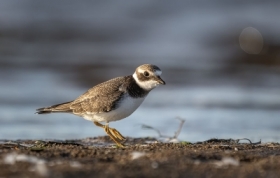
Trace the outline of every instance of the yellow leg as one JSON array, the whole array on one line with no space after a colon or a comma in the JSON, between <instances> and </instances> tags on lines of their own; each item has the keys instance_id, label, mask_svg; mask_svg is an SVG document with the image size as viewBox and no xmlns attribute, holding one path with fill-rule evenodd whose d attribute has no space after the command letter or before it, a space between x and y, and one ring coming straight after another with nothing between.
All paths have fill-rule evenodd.
<instances>
[{"instance_id":1,"label":"yellow leg","mask_svg":"<svg viewBox=\"0 0 280 178\"><path fill-rule=\"evenodd\" d=\"M120 134L120 132L119 132L115 129L114 128L110 128L108 125L108 123L105 125L103 125L95 121L94 120L94 124L99 127L102 127L110 138L118 145L118 146L123 147L125 146L121 143L119 142L126 139L125 138L125 137Z\"/></svg>"},{"instance_id":2,"label":"yellow leg","mask_svg":"<svg viewBox=\"0 0 280 178\"><path fill-rule=\"evenodd\" d=\"M104 129L105 131L116 144L120 147L124 148L124 146L117 137L114 137L116 136L112 134L111 129L112 128L109 128L108 124L106 124Z\"/></svg>"},{"instance_id":3,"label":"yellow leg","mask_svg":"<svg viewBox=\"0 0 280 178\"><path fill-rule=\"evenodd\" d=\"M109 128L110 133L116 138L117 138L122 141L125 140L125 137L119 132L115 129L113 128Z\"/></svg>"},{"instance_id":4,"label":"yellow leg","mask_svg":"<svg viewBox=\"0 0 280 178\"><path fill-rule=\"evenodd\" d=\"M105 126L104 125L99 123L99 122L94 121L93 123L97 126L100 127L104 128Z\"/></svg>"}]
</instances>

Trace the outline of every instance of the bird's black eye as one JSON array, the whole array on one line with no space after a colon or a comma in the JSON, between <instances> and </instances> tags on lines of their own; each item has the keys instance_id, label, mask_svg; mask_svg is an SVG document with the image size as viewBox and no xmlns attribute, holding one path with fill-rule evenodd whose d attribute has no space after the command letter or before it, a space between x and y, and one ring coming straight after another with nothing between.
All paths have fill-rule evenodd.
<instances>
[{"instance_id":1,"label":"bird's black eye","mask_svg":"<svg viewBox=\"0 0 280 178\"><path fill-rule=\"evenodd\" d=\"M150 76L149 75L149 74L146 70L144 73L145 78L146 77Z\"/></svg>"}]
</instances>

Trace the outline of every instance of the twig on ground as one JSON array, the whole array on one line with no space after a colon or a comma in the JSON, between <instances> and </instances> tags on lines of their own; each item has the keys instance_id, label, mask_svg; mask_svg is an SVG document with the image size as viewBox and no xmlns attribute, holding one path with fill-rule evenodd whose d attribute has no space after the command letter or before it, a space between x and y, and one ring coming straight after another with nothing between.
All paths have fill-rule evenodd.
<instances>
[{"instance_id":1,"label":"twig on ground","mask_svg":"<svg viewBox=\"0 0 280 178\"><path fill-rule=\"evenodd\" d=\"M175 133L174 137L172 137L177 139L180 133L185 122L185 120L179 117L175 118L178 119L180 122L179 128L178 129Z\"/></svg>"},{"instance_id":2,"label":"twig on ground","mask_svg":"<svg viewBox=\"0 0 280 178\"><path fill-rule=\"evenodd\" d=\"M196 142L199 143L217 143L226 144L224 143L231 144L237 144L242 140L246 140L250 142L248 143L254 145L261 144L261 140L258 142L253 143L250 139L246 138L238 139L219 139L214 138L201 142Z\"/></svg>"},{"instance_id":3,"label":"twig on ground","mask_svg":"<svg viewBox=\"0 0 280 178\"><path fill-rule=\"evenodd\" d=\"M261 139L259 142L255 142L253 143L250 139L246 138L241 138L243 139L236 139L236 143L239 143L240 140L246 140L250 142L250 144L256 145L254 144L261 144Z\"/></svg>"},{"instance_id":4,"label":"twig on ground","mask_svg":"<svg viewBox=\"0 0 280 178\"><path fill-rule=\"evenodd\" d=\"M177 139L180 133L185 122L185 120L179 117L174 118L177 119L180 121L180 124L178 129L172 137L164 135L161 134L160 130L157 129L151 126L145 124L141 124L142 128L144 129L148 129L153 130L157 132L160 138L167 138L170 142L170 140Z\"/></svg>"}]
</instances>

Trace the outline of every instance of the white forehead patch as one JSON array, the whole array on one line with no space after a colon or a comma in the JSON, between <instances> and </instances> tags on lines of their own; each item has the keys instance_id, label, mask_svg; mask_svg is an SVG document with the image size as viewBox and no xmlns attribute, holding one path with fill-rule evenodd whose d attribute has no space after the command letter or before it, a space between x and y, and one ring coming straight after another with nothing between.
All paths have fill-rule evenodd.
<instances>
[{"instance_id":1,"label":"white forehead patch","mask_svg":"<svg viewBox=\"0 0 280 178\"><path fill-rule=\"evenodd\" d=\"M154 73L156 74L154 75L160 76L162 73L162 71L158 70L157 69Z\"/></svg>"}]
</instances>

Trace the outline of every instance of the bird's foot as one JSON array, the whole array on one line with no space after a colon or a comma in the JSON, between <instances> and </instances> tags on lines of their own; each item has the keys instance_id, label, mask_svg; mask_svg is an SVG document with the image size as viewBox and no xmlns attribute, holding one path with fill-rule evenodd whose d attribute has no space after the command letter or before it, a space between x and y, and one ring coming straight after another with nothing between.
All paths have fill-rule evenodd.
<instances>
[{"instance_id":1,"label":"bird's foot","mask_svg":"<svg viewBox=\"0 0 280 178\"><path fill-rule=\"evenodd\" d=\"M121 141L125 140L125 137L118 131L114 128L109 128L110 133L116 138L120 140Z\"/></svg>"},{"instance_id":2,"label":"bird's foot","mask_svg":"<svg viewBox=\"0 0 280 178\"><path fill-rule=\"evenodd\" d=\"M107 123L104 127L105 132L108 134L108 135L117 145L118 146L122 148L126 147L120 142L124 140L125 140L125 136L124 138L116 129L112 128L109 127Z\"/></svg>"},{"instance_id":3,"label":"bird's foot","mask_svg":"<svg viewBox=\"0 0 280 178\"><path fill-rule=\"evenodd\" d=\"M102 127L110 138L114 141L117 145L118 146L122 148L124 148L123 142L122 144L121 142L125 140L125 137L118 131L114 128L110 128L108 124L104 125L97 122L94 122L95 125L99 127Z\"/></svg>"}]
</instances>

